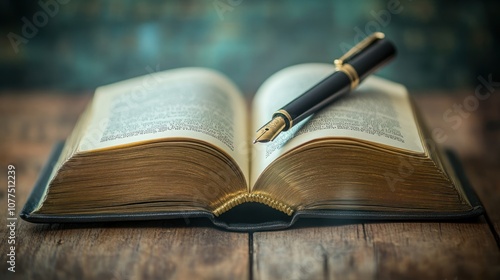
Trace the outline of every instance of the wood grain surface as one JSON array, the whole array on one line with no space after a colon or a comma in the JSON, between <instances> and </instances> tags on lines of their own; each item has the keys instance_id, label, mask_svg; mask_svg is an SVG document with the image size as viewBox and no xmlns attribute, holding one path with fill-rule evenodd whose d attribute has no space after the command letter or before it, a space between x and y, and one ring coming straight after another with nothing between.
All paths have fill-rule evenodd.
<instances>
[{"instance_id":1,"label":"wood grain surface","mask_svg":"<svg viewBox=\"0 0 500 280\"><path fill-rule=\"evenodd\" d=\"M478 108L463 118L460 126L452 127L442 115L455 104L462 104L470 94L466 92L450 95L435 92L419 96L416 101L431 129L441 128L447 137L439 145L455 149L461 159L471 182L486 208L488 216L473 221L457 222L426 222L364 223L357 221L334 221L320 220L313 222L303 221L290 230L253 233L236 233L219 230L206 221L188 220L138 222L132 223L107 223L52 225L30 224L18 219L16 231L16 273L7 272L7 230L4 225L0 232L1 264L0 279L163 279L167 278L190 279L204 278L211 279L399 279L498 279L500 275L500 253L497 239L500 226L500 98L496 94L480 103ZM90 98L90 94L84 93L70 96L59 93L9 93L0 95L0 198L2 202L0 216L5 222L7 215L6 199L7 164L16 165L16 207L18 212L24 204L40 170L47 158L54 143L66 137Z\"/></svg>"}]
</instances>

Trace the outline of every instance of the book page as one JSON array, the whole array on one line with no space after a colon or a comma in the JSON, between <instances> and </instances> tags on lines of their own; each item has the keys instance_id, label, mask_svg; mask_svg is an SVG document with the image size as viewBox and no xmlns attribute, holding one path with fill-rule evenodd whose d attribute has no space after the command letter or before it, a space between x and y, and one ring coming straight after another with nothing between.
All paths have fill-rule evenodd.
<instances>
[{"instance_id":1,"label":"book page","mask_svg":"<svg viewBox=\"0 0 500 280\"><path fill-rule=\"evenodd\" d=\"M403 86L383 79L371 76L366 79L355 91L305 120L298 124L288 131L282 132L274 141L264 144L254 144L252 152L252 160L251 185L253 185L263 170L272 162L281 155L298 146L315 139L332 137L358 139L378 144L386 145L416 153L424 153L417 126L406 90ZM256 131L270 119L273 113L326 77L334 72L334 66L327 64L303 64L284 69L275 74L262 85L255 97L253 102L252 123L252 131Z\"/></svg>"},{"instance_id":2,"label":"book page","mask_svg":"<svg viewBox=\"0 0 500 280\"><path fill-rule=\"evenodd\" d=\"M187 138L205 141L218 147L234 159L248 180L249 176L249 160L247 154L239 153L237 147L243 143L248 143L247 126L247 111L244 99L242 95L232 82L217 72L201 68L185 68L155 73L98 88L91 106L91 119L79 144L79 151L85 152L125 145L134 145L142 142L165 138Z\"/></svg>"}]
</instances>

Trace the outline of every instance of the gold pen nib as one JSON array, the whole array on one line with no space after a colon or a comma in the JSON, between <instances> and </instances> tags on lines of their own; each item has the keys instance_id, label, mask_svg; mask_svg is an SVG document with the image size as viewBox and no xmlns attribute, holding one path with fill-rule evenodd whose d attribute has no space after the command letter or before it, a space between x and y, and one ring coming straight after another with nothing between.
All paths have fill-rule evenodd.
<instances>
[{"instance_id":1,"label":"gold pen nib","mask_svg":"<svg viewBox=\"0 0 500 280\"><path fill-rule=\"evenodd\" d=\"M284 119L282 117L278 116L279 117L275 117L256 132L256 138L253 143L258 143L256 142L265 143L271 141L284 129L286 124Z\"/></svg>"}]
</instances>

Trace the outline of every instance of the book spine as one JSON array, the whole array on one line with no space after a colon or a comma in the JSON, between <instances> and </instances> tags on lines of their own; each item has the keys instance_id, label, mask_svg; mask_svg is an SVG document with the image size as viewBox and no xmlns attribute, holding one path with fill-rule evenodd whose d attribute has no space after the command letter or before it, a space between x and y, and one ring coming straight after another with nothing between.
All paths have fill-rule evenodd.
<instances>
[{"instance_id":1,"label":"book spine","mask_svg":"<svg viewBox=\"0 0 500 280\"><path fill-rule=\"evenodd\" d=\"M294 210L289 206L275 200L267 195L259 193L245 193L237 196L229 200L214 210L213 213L216 217L236 206L242 204L246 202L254 202L261 203L273 208L286 214L290 216L293 214Z\"/></svg>"}]
</instances>

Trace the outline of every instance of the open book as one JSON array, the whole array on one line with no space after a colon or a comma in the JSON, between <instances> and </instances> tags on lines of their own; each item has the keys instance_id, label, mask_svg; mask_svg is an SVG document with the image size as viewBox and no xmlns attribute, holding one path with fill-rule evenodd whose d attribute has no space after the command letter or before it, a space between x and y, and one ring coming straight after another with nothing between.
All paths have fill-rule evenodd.
<instances>
[{"instance_id":1,"label":"open book","mask_svg":"<svg viewBox=\"0 0 500 280\"><path fill-rule=\"evenodd\" d=\"M239 205L266 205L294 218L298 215L317 217L401 218L466 217L481 214L481 207L451 166L449 159L428 141L425 131L405 88L401 85L376 77L369 77L351 94L280 135L272 143L252 145L254 132L267 121L275 111L334 71L333 64L303 64L284 69L270 77L259 89L250 107L237 87L222 74L203 68L187 68L161 72L97 88L94 98L80 118L72 133L41 177L22 214L26 220L37 222L94 221L205 216L224 226L222 217ZM289 225L290 221L279 220L274 225ZM272 228L272 222L263 217L264 224Z\"/></svg>"}]
</instances>

